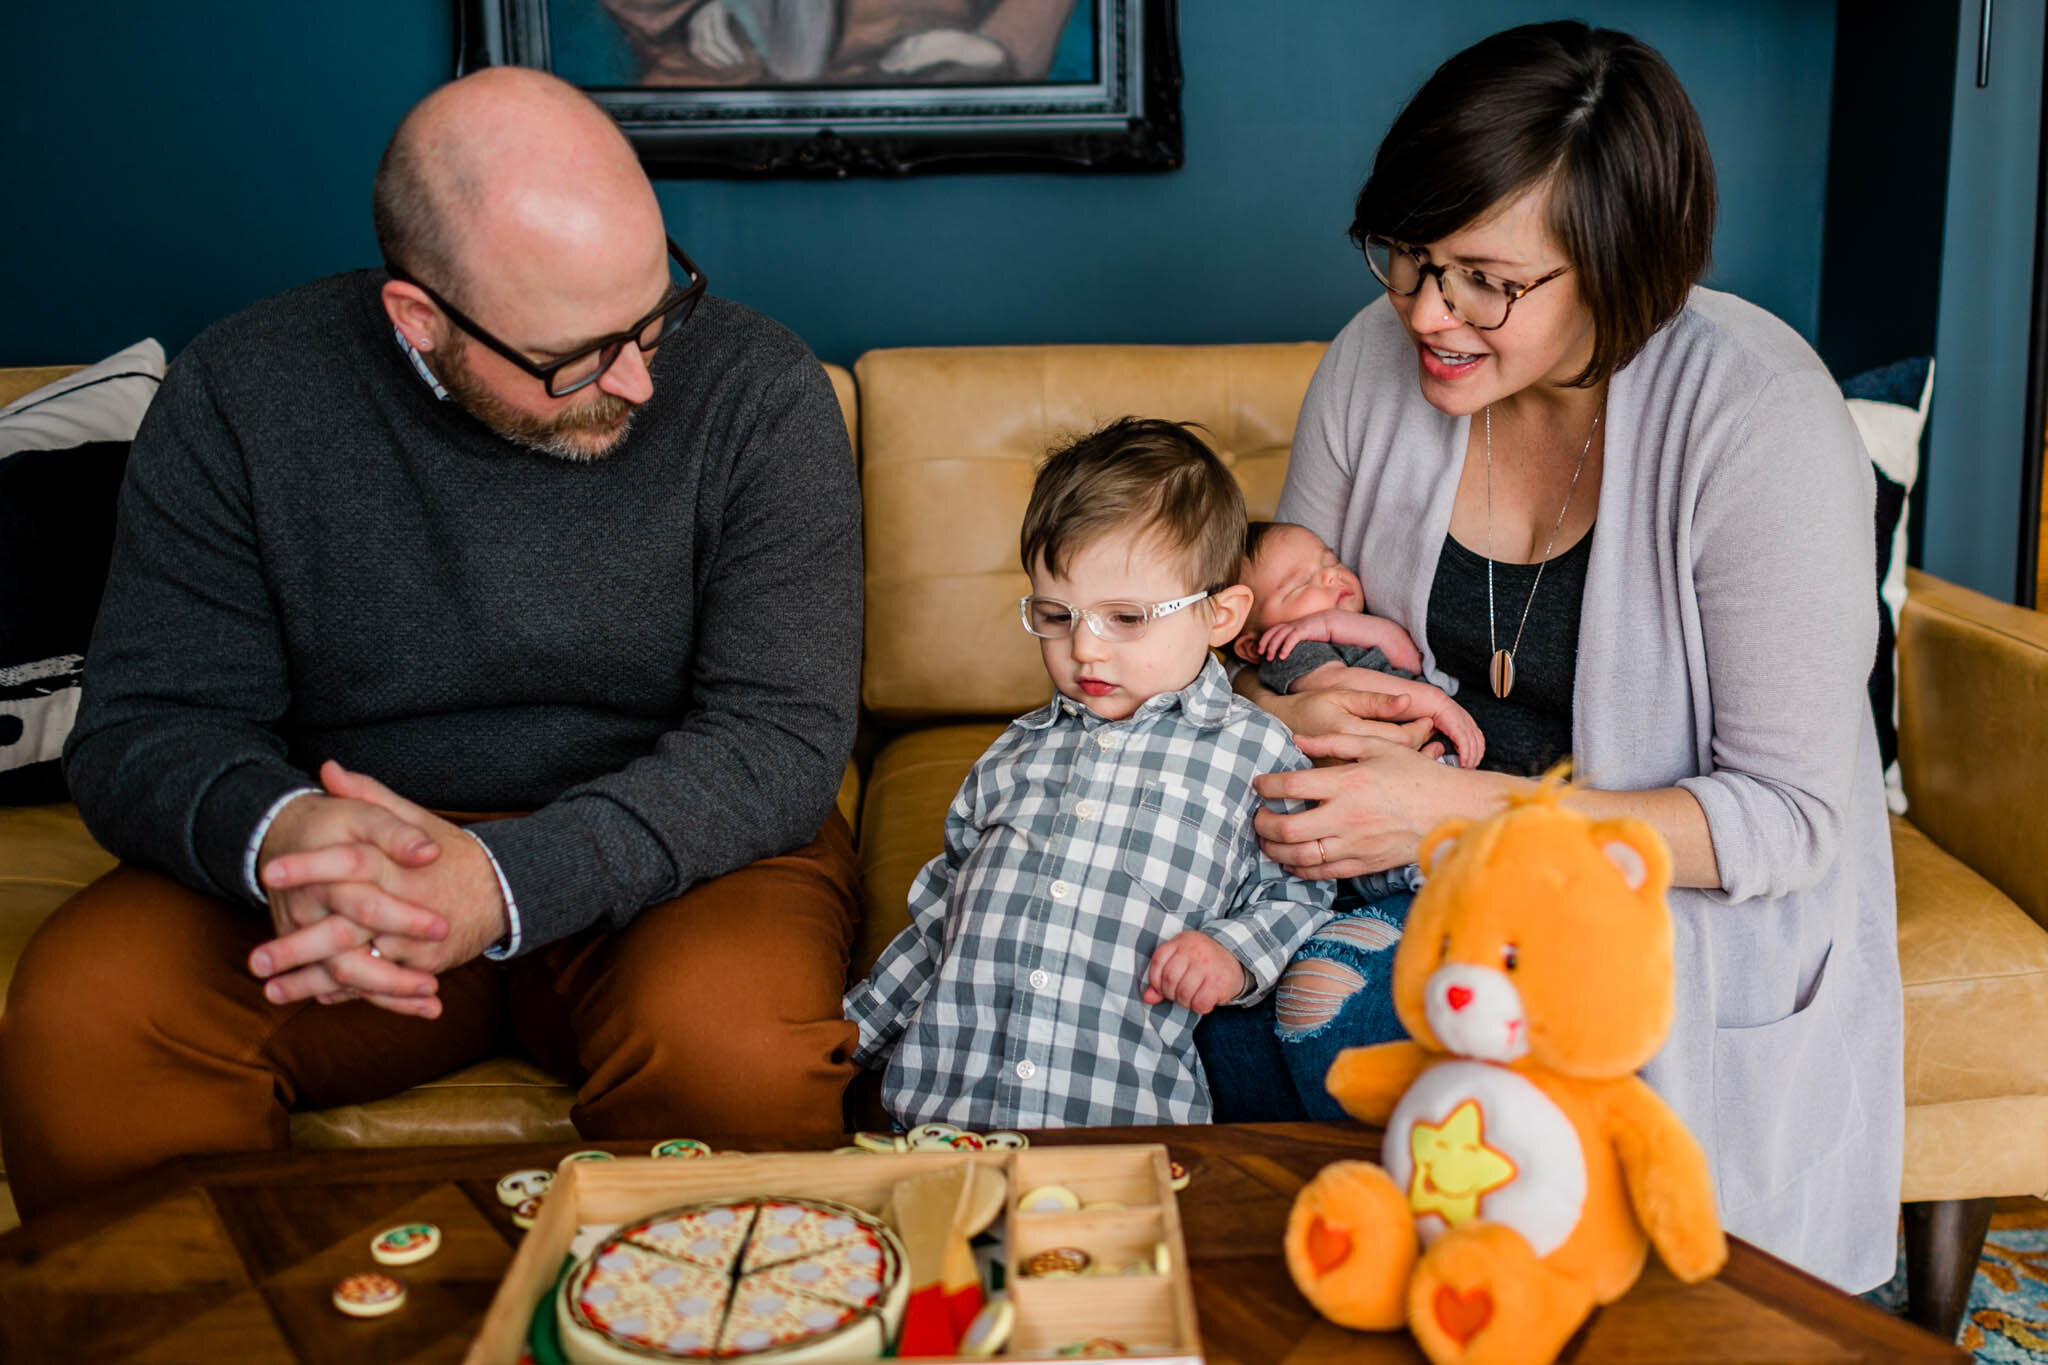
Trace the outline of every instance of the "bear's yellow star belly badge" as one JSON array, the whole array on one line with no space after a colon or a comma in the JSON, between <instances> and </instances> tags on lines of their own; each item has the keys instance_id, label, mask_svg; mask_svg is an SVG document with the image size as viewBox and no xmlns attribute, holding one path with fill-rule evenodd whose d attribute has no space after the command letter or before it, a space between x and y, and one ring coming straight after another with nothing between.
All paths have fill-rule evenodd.
<instances>
[{"instance_id":1,"label":"bear's yellow star belly badge","mask_svg":"<svg viewBox=\"0 0 2048 1365\"><path fill-rule=\"evenodd\" d=\"M1467 1099L1438 1125L1415 1122L1409 1138L1415 1168L1408 1193L1409 1204L1416 1214L1434 1213L1453 1226L1477 1217L1481 1196L1508 1183L1518 1174L1513 1161L1485 1144L1482 1113L1476 1099Z\"/></svg>"}]
</instances>

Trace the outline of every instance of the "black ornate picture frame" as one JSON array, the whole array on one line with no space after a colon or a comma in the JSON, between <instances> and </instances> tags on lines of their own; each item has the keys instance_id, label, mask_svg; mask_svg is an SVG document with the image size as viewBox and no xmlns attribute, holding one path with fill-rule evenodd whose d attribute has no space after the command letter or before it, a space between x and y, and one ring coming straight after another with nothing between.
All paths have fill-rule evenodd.
<instances>
[{"instance_id":1,"label":"black ornate picture frame","mask_svg":"<svg viewBox=\"0 0 2048 1365\"><path fill-rule=\"evenodd\" d=\"M1072 70L1035 81L995 69L986 84L970 84L975 69L956 65L921 83L878 84L876 68L834 72L824 51L851 31L812 44L813 60L796 78L775 74L749 51L759 76L748 83L719 86L653 83L662 43L683 44L681 19L651 38L646 30L632 35L644 84L622 83L577 66L557 37L571 20L589 30L598 17L619 23L617 11L658 12L662 19L717 4L721 20L739 11L756 18L775 0L459 0L461 72L508 63L548 70L580 85L620 122L652 175L822 178L941 171L1037 169L1122 172L1171 170L1183 163L1176 0L1074 0L1061 60L1074 67L1074 31L1088 35L1078 55L1085 79ZM809 13L886 15L890 0L805 0ZM750 32L735 20L717 34L719 58L741 51ZM963 12L999 8L1005 0L960 0ZM952 30L953 51L967 50L975 35Z\"/></svg>"}]
</instances>

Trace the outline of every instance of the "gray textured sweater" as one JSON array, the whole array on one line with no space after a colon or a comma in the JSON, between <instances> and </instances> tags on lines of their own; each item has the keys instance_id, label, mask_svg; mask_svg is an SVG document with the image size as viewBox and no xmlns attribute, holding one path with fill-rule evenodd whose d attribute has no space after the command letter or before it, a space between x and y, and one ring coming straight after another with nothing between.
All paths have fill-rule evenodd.
<instances>
[{"instance_id":1,"label":"gray textured sweater","mask_svg":"<svg viewBox=\"0 0 2048 1365\"><path fill-rule=\"evenodd\" d=\"M1697 1135L1712 1164L1724 1220L1732 1231L1846 1288L1866 1290L1892 1274L1903 1137L1902 1010L1890 841L1866 683L1878 636L1871 530L1874 478L1838 389L1810 348L1777 318L1726 294L1696 289L1688 306L1609 384L1605 467L1584 587L1571 712L1577 777L1616 791L1683 786L1704 809L1722 881L1720 890L1674 890L1678 1012L1664 1049L1643 1073ZM1470 419L1446 417L1420 396L1414 347L1384 300L1364 309L1333 342L1305 399L1277 517L1309 526L1362 575L1378 611L1401 623L1420 644L1430 680L1455 688L1431 652L1427 606L1467 445Z\"/></svg>"},{"instance_id":2,"label":"gray textured sweater","mask_svg":"<svg viewBox=\"0 0 2048 1365\"><path fill-rule=\"evenodd\" d=\"M330 756L435 809L533 811L479 828L514 890L527 950L596 923L615 926L699 881L809 840L827 814L852 742L862 623L859 499L845 429L825 374L798 338L742 307L714 298L653 359L654 396L610 457L580 465L514 448L421 382L397 347L377 298L378 272L328 278L258 304L205 332L176 361L137 438L123 491L111 573L87 660L83 706L66 751L66 776L89 829L109 849L213 894L246 903L241 862L261 813Z\"/></svg>"}]
</instances>

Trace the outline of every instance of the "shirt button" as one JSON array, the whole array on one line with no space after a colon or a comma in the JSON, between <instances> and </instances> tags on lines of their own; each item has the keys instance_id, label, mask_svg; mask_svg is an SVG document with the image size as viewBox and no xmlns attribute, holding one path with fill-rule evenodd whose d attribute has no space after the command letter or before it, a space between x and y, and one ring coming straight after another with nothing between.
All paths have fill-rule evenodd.
<instances>
[{"instance_id":1,"label":"shirt button","mask_svg":"<svg viewBox=\"0 0 2048 1365\"><path fill-rule=\"evenodd\" d=\"M1022 1080L1030 1080L1036 1073L1037 1068L1029 1059L1018 1062L1015 1068L1015 1074Z\"/></svg>"},{"instance_id":2,"label":"shirt button","mask_svg":"<svg viewBox=\"0 0 2048 1365\"><path fill-rule=\"evenodd\" d=\"M1036 969L1031 972L1028 979L1030 984L1034 989L1041 990L1046 988L1051 979L1049 973L1042 969Z\"/></svg>"},{"instance_id":3,"label":"shirt button","mask_svg":"<svg viewBox=\"0 0 2048 1365\"><path fill-rule=\"evenodd\" d=\"M1091 819L1095 816L1097 809L1095 803L1089 800L1080 800L1073 808L1074 815L1083 820Z\"/></svg>"},{"instance_id":4,"label":"shirt button","mask_svg":"<svg viewBox=\"0 0 2048 1365\"><path fill-rule=\"evenodd\" d=\"M1114 750L1120 747L1122 741L1120 735L1116 732L1105 729L1097 731L1096 742L1100 748L1106 750Z\"/></svg>"},{"instance_id":5,"label":"shirt button","mask_svg":"<svg viewBox=\"0 0 2048 1365\"><path fill-rule=\"evenodd\" d=\"M1056 900L1064 901L1068 898L1072 890L1070 884L1062 880L1056 880L1051 885L1049 889L1051 896Z\"/></svg>"}]
</instances>

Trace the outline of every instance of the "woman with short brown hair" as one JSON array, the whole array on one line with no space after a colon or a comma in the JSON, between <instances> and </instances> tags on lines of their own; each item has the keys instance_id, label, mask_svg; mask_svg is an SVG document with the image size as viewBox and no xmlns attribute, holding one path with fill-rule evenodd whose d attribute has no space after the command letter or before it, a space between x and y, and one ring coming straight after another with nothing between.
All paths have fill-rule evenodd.
<instances>
[{"instance_id":1,"label":"woman with short brown hair","mask_svg":"<svg viewBox=\"0 0 2048 1365\"><path fill-rule=\"evenodd\" d=\"M1728 1228L1851 1290L1882 1283L1892 1272L1903 1124L1901 1010L1889 837L1866 681L1877 642L1870 468L1835 383L1807 344L1780 321L1742 300L1696 286L1707 262L1715 207L1712 163L1694 110L1663 58L1627 34L1556 22L1498 33L1446 61L1398 116L1358 197L1351 233L1388 294L1359 313L1330 346L1303 405L1278 516L1315 530L1362 578L1371 611L1402 623L1422 650L1427 679L1455 693L1486 733L1481 771L1433 763L1414 729L1381 722L1383 701L1331 691L1275 696L1248 679L1240 686L1289 724L1304 752L1335 765L1260 779L1264 795L1313 801L1304 813L1258 817L1266 851L1307 878L1344 878L1412 862L1423 834L1448 817L1483 817L1560 757L1575 759L1581 809L1649 821L1673 849L1678 1013L1666 1048L1645 1072L1707 1149ZM1387 951L1338 959L1356 994L1280 996L1280 1031L1323 1049L1380 1040L1358 1021L1385 1008ZM1248 1116L1247 1081L1274 1066L1240 1020L1217 1018L1208 1055L1220 1116ZM1293 1056L1299 1091L1317 1088Z\"/></svg>"}]
</instances>

